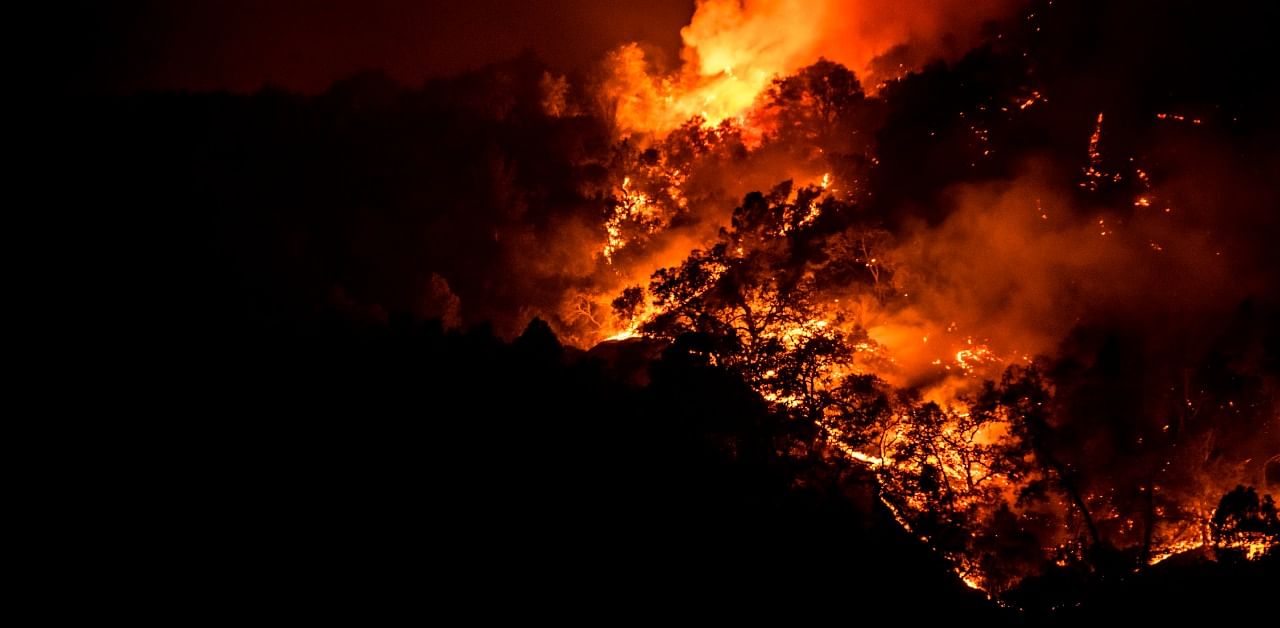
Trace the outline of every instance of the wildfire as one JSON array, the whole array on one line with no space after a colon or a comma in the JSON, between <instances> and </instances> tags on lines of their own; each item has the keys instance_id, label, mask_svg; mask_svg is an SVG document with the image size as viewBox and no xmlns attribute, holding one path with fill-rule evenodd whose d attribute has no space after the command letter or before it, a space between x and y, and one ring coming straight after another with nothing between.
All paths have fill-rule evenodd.
<instances>
[{"instance_id":1,"label":"wildfire","mask_svg":"<svg viewBox=\"0 0 1280 628\"><path fill-rule=\"evenodd\" d=\"M1048 99L1043 97L1039 91L1033 90L1029 96L1018 101L1018 107L1020 110L1024 110L1035 104L1048 101Z\"/></svg>"},{"instance_id":2,"label":"wildfire","mask_svg":"<svg viewBox=\"0 0 1280 628\"><path fill-rule=\"evenodd\" d=\"M872 90L885 81L895 79L926 60L955 53L944 42L979 42L985 22L1011 12L1017 3L1001 0L974 3L957 0L900 0L894 3L854 2L843 0L698 0L691 22L682 31L681 67L669 73L657 69L636 44L625 45L610 56L602 92L615 109L620 132L663 135L699 115L707 128L729 121L751 127L753 109L772 80L812 63L823 56L855 70ZM909 42L926 54L913 56L911 66L901 63L889 69L875 63L876 59ZM1032 93L1033 100L1042 100L1037 91Z\"/></svg>"},{"instance_id":3,"label":"wildfire","mask_svg":"<svg viewBox=\"0 0 1280 628\"><path fill-rule=\"evenodd\" d=\"M605 338L604 341L620 341L640 337L639 329L639 325L635 325L627 329Z\"/></svg>"},{"instance_id":4,"label":"wildfire","mask_svg":"<svg viewBox=\"0 0 1280 628\"><path fill-rule=\"evenodd\" d=\"M612 264L617 253L638 240L644 240L667 227L672 219L687 207L688 202L683 193L683 187L688 175L679 168L672 167L661 161L642 163L638 165L639 172L624 177L620 185L612 190L611 210L604 224L605 239L598 251L608 264Z\"/></svg>"},{"instance_id":5,"label":"wildfire","mask_svg":"<svg viewBox=\"0 0 1280 628\"><path fill-rule=\"evenodd\" d=\"M668 161L662 143L676 128L702 130L694 138L746 137L734 158L753 155L772 127L760 98L777 78L819 58L814 38L831 31L833 2L702 0L683 36L682 66L674 72L657 71L637 45L614 51L603 90L613 107L618 131L659 148L615 186L598 254L613 273L638 286L628 299L629 312L598 328L611 342L644 336L670 339L682 334L724 334L739 353L716 363L734 369L778 410L815 421L827 447L875 472L883 488L882 499L907 530L923 520L939 525L980 527L1000 513L1028 514L1021 496L1033 485L1059 484L1058 494L1034 516L1059 521L1066 531L1036 552L1065 568L1087 554L1080 518L1095 517L1132 539L1144 524L1115 507L1115 496L1088 494L1067 500L1062 471L1049 462L1034 467L1040 452L1017 442L1029 409L1013 407L1024 398L979 404L975 399L1005 374L1032 364L1037 347L996 324L967 322L964 337L947 306L926 310L915 304L930 292L896 276L921 270L902 259L904 247L874 229L817 235L831 223L822 212L839 206L832 169L841 174L841 188L855 191L863 184L814 146L787 155L794 160L812 159L804 167L787 165L788 183L717 225L720 237L695 242L685 260L646 258L654 267L628 267L651 236L660 236L688 207L689 171ZM1142 557L1154 565L1175 554L1214 547L1207 531L1213 510L1202 497L1181 497L1187 511L1152 533ZM1166 204L1135 157L1123 177L1103 155L1104 112L1097 112L1088 142L1081 187L1093 192L1132 176L1134 209ZM960 122L971 168L995 152L999 131L980 105ZM966 546L942 549L966 586L990 592L1009 586ZM885 401L871 420L857 413L870 411L839 396L867 375L914 396ZM1051 201L1047 210L1037 192L1021 197L1017 214L1036 224L1036 234L1072 221L1071 208ZM1101 235L1089 246L1108 247L1122 240L1132 223L1124 214L1094 214L1076 221L1081 233ZM785 260L801 268L783 268L783 261L754 278L749 264L785 249L795 241L822 252L822 262ZM1039 90L1024 88L1002 94L990 107L1013 116L1048 100ZM1269 550L1272 538L1242 533L1216 544L1253 559ZM801 290L828 266L844 265L838 285ZM1200 125L1201 119L1162 113L1156 119ZM1143 238L1135 247L1162 253L1164 244ZM792 292L786 304L769 298L781 285ZM654 331L663 324L677 325L676 332ZM850 414L871 422L850 424ZM865 283L850 288L850 276Z\"/></svg>"},{"instance_id":6,"label":"wildfire","mask_svg":"<svg viewBox=\"0 0 1280 628\"><path fill-rule=\"evenodd\" d=\"M1156 113L1156 119L1163 121L1188 122L1194 125L1201 125L1203 121L1199 118L1189 118L1181 114L1161 113Z\"/></svg>"},{"instance_id":7,"label":"wildfire","mask_svg":"<svg viewBox=\"0 0 1280 628\"><path fill-rule=\"evenodd\" d=\"M979 366L993 362L998 360L993 352L986 345L980 344L975 344L971 337L966 341L969 346L956 352L955 356L955 360L961 369L970 374Z\"/></svg>"},{"instance_id":8,"label":"wildfire","mask_svg":"<svg viewBox=\"0 0 1280 628\"><path fill-rule=\"evenodd\" d=\"M655 73L643 52L637 45L630 44L614 52L608 65L612 73L603 90L616 104L616 119L621 131L664 134L699 116L705 128L715 127L726 121L746 122L746 113L777 72L759 68L734 70L732 64L714 69L688 65L683 72L665 77Z\"/></svg>"},{"instance_id":9,"label":"wildfire","mask_svg":"<svg viewBox=\"0 0 1280 628\"><path fill-rule=\"evenodd\" d=\"M819 199L815 197L809 201L806 212L802 218L796 223L798 227L805 227L812 224L817 220L821 213L821 208L819 205ZM831 184L830 173L824 174L820 185L821 189L828 190ZM789 227L783 230L784 233L789 230Z\"/></svg>"},{"instance_id":10,"label":"wildfire","mask_svg":"<svg viewBox=\"0 0 1280 628\"><path fill-rule=\"evenodd\" d=\"M546 459L556 464L520 479L534 490L561 481L545 510L556 515L565 495L591 509L590 492L674 510L707 495L707 505L678 515L860 509L859 496L874 493L912 537L930 545L971 589L1036 595L1067 582L1158 564L1180 554L1227 562L1275 553L1280 531L1269 495L1280 490L1271 462L1280 463L1280 370L1274 357L1280 288L1273 84L1250 66L1220 63L1231 50L1269 67L1257 37L1223 40L1257 11L1134 7L1024 0L696 0L676 53L633 42L605 52L598 65L546 66L575 60L626 30L647 30L665 17L574 6L583 30L546 43L552 29L511 28L528 10L509 14L461 48L412 42L439 59L403 59L384 46L338 63L391 60L390 66L297 94L271 87L251 93L137 93L149 80L221 81L202 67L117 68L88 82L103 98L62 98L78 115L66 119L80 189L122 195L137 208L96 212L157 251L107 236L102 243L141 261L75 270L119 282L107 300L80 297L76 310L117 312L172 336L176 353L203 358L222 336L237 340L233 359L260 345L290 382L248 387L293 394L298 415L337 393L347 414L378 416L383 406L417 394L438 415L435 389L471 383L511 398L444 421L395 419L395 431L471 447L457 462L497 472ZM511 408L530 399L564 414L547 427ZM497 503L511 491L486 480L459 496ZM503 62L509 45L486 46L504 32L540 49ZM331 70L289 63L284 76L310 84ZM287 370L291 353L325 361ZM257 68L234 83L271 77ZM1199 39L1190 19L1212 28ZM584 468L600 482L575 482Z\"/></svg>"},{"instance_id":11,"label":"wildfire","mask_svg":"<svg viewBox=\"0 0 1280 628\"><path fill-rule=\"evenodd\" d=\"M631 177L624 177L612 214L605 224L607 239L600 252L608 262L612 263L614 254L626 245L628 241L624 234L624 227L626 223L639 221L650 220L655 216L656 210L648 196L642 193L631 189Z\"/></svg>"},{"instance_id":12,"label":"wildfire","mask_svg":"<svg viewBox=\"0 0 1280 628\"><path fill-rule=\"evenodd\" d=\"M1106 174L1101 170L1102 158L1100 146L1104 116L1104 112L1099 112L1096 119L1094 130L1090 137L1088 147L1088 164L1084 172L1086 180L1079 185L1093 191L1097 190L1099 182L1106 178Z\"/></svg>"}]
</instances>

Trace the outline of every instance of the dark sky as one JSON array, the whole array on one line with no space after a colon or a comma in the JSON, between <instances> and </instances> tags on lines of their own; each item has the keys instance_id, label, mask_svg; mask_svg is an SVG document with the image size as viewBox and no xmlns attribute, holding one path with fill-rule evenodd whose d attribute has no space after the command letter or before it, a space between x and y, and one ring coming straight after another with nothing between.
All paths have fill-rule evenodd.
<instances>
[{"instance_id":1,"label":"dark sky","mask_svg":"<svg viewBox=\"0 0 1280 628\"><path fill-rule=\"evenodd\" d=\"M366 68L383 68L402 83L415 84L429 77L448 75L511 57L530 47L554 67L579 68L619 43L638 40L655 44L673 52L679 49L679 28L689 22L694 0L463 0L449 3L434 0L184 0L180 2L126 0L78 9L79 15L60 16L82 26L84 33L68 33L85 47L79 69L94 86L126 91L142 88L228 89L249 92L268 82L301 91L318 92L337 79Z\"/></svg>"}]
</instances>

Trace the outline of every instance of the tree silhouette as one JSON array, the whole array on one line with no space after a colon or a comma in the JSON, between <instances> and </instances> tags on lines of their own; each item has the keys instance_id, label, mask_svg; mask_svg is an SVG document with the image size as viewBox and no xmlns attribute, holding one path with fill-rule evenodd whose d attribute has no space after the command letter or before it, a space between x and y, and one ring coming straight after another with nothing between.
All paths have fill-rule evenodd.
<instances>
[{"instance_id":1,"label":"tree silhouette","mask_svg":"<svg viewBox=\"0 0 1280 628\"><path fill-rule=\"evenodd\" d=\"M985 416L1003 416L1008 420L1019 442L1034 454L1034 461L1046 478L1052 478L1069 499L1084 523L1092 546L1099 546L1102 542L1093 514L1080 488L1076 472L1056 456L1054 448L1058 440L1051 422L1053 393L1050 383L1042 375L1040 367L1033 364L1027 367L1015 365L1008 368L999 383L988 382L974 404L974 411Z\"/></svg>"},{"instance_id":2,"label":"tree silhouette","mask_svg":"<svg viewBox=\"0 0 1280 628\"><path fill-rule=\"evenodd\" d=\"M1269 494L1260 498L1254 487L1238 486L1223 496L1219 503L1210 524L1215 549L1220 557L1240 558L1248 553L1250 544L1273 549L1280 540L1280 520L1274 500Z\"/></svg>"},{"instance_id":3,"label":"tree silhouette","mask_svg":"<svg viewBox=\"0 0 1280 628\"><path fill-rule=\"evenodd\" d=\"M838 123L849 120L855 106L863 102L865 98L860 82L852 71L840 64L823 58L791 75L775 79L766 93L770 103L779 110L779 124L784 134L795 134L815 140L826 137Z\"/></svg>"},{"instance_id":4,"label":"tree silhouette","mask_svg":"<svg viewBox=\"0 0 1280 628\"><path fill-rule=\"evenodd\" d=\"M680 266L658 270L648 288L660 313L644 326L647 334L669 339L692 333L704 335L716 362L732 368L772 399L791 406L811 418L819 418L831 401L833 365L849 362L857 329L845 326L842 319L830 317L817 303L818 287L827 264L808 255L816 240L824 240L817 218L826 212L839 213L841 204L812 186L795 191L788 181L766 194L750 193L733 213L731 226L721 230L718 241L707 250L694 251ZM614 304L624 310L633 309L634 291L622 295Z\"/></svg>"}]
</instances>

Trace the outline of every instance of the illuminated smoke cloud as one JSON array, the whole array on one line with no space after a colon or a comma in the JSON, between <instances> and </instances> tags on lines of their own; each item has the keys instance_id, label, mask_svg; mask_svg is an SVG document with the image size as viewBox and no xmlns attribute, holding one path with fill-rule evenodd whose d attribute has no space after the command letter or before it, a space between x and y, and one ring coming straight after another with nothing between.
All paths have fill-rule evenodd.
<instances>
[{"instance_id":1,"label":"illuminated smoke cloud","mask_svg":"<svg viewBox=\"0 0 1280 628\"><path fill-rule=\"evenodd\" d=\"M654 67L639 45L627 45L611 54L603 93L616 110L618 128L625 132L667 132L698 114L712 124L743 115L774 77L790 73L823 57L852 68L872 91L883 80L898 77L932 59L954 59L982 41L983 24L1009 15L1023 3L1012 0L957 1L895 0L701 0L689 25L682 29L681 67L669 73Z\"/></svg>"}]
</instances>

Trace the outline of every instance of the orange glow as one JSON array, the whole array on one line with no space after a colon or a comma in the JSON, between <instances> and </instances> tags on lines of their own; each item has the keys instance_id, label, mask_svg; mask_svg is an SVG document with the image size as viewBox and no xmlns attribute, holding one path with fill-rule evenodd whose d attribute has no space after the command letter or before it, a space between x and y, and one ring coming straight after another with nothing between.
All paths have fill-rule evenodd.
<instances>
[{"instance_id":1,"label":"orange glow","mask_svg":"<svg viewBox=\"0 0 1280 628\"><path fill-rule=\"evenodd\" d=\"M1024 110L1039 102L1047 102L1048 99L1044 98L1039 91L1035 91L1033 90L1029 96L1021 100L1018 104L1020 110Z\"/></svg>"},{"instance_id":2,"label":"orange glow","mask_svg":"<svg viewBox=\"0 0 1280 628\"><path fill-rule=\"evenodd\" d=\"M1194 125L1202 125L1203 120L1199 118L1189 118L1186 116L1180 114L1164 113L1157 113L1156 118L1163 121L1188 122Z\"/></svg>"},{"instance_id":3,"label":"orange glow","mask_svg":"<svg viewBox=\"0 0 1280 628\"><path fill-rule=\"evenodd\" d=\"M649 197L643 193L630 189L631 177L625 177L616 197L617 201L614 208L613 214L605 224L607 239L602 248L601 253L608 263L612 263L614 253L628 244L624 233L624 224L628 221L641 221L647 219L652 219L657 211Z\"/></svg>"},{"instance_id":4,"label":"orange glow","mask_svg":"<svg viewBox=\"0 0 1280 628\"><path fill-rule=\"evenodd\" d=\"M609 59L602 93L614 106L619 132L663 135L695 116L702 116L704 126L713 127L730 120L751 128L751 111L758 98L775 77L789 73L825 57L853 69L871 92L883 81L892 80L933 57L947 54L956 42L973 43L979 39L982 23L1009 12L1020 3L1010 0L898 0L894 2L862 0L699 0L690 24L681 30L684 47L680 54L681 66L673 72L661 72L634 43L616 50Z\"/></svg>"},{"instance_id":5,"label":"orange glow","mask_svg":"<svg viewBox=\"0 0 1280 628\"><path fill-rule=\"evenodd\" d=\"M1103 112L1099 112L1096 119L1094 130L1090 137L1088 147L1088 164L1084 172L1086 180L1080 185L1090 190L1096 190L1100 181L1106 177L1105 173L1101 171L1102 156L1100 146L1104 116Z\"/></svg>"},{"instance_id":6,"label":"orange glow","mask_svg":"<svg viewBox=\"0 0 1280 628\"><path fill-rule=\"evenodd\" d=\"M825 433L824 447L875 472L886 487L884 501L902 525L939 507L935 497L913 487L908 479L928 474L933 481L948 484L947 507L967 517L987 517L1004 507L1019 515L1018 495L1034 478L994 470L993 453L1017 438L1019 418L1004 410L983 417L972 401L987 382L998 382L1007 368L1052 352L1080 319L1073 303L1116 300L1131 284L1101 281L1116 269L1135 269L1192 253L1164 227L1150 229L1151 212L1080 210L1067 195L1055 192L1033 171L1009 187L964 188L956 194L958 209L932 231L865 237L823 252L855 269L864 285L828 287L813 295L817 311L775 320L760 328L743 320L777 306L758 294L740 294L708 318L747 354L759 346L790 359L813 341L843 334L843 357L805 374L807 391L797 392L795 371L772 361L744 370L746 379L776 410L806 415ZM677 128L722 137L741 132L746 153L755 155L772 130L760 97L775 79L826 56L855 70L869 93L877 86L865 77L888 79L914 68L907 62L886 72L876 59L894 45L918 36L912 26L927 22L924 32L938 32L952 3L902 2L929 18L905 17L898 27L877 26L889 3L785 0L702 0L683 34L681 65L670 73L654 66L638 45L625 46L611 53L601 93L612 109L617 132L634 145L663 147L663 137ZM643 299L628 316L599 315L589 339L616 341L652 334L653 321L682 315L677 303L661 302L650 282L655 271L677 267L693 252L720 247L716 264L708 266L701 294L722 278L737 279L728 270L760 258L762 249L809 237L827 225L822 213L840 187L855 191L861 182L828 161L802 168L784 160L785 178L815 195L802 197L789 187L783 203L768 203L778 220L750 235L758 240L715 239L730 224L725 213L697 217L700 229L681 232L690 213L699 211L697 166L671 165L659 150L658 157L620 169L627 177L607 183L611 202L602 238L591 241L589 256L600 265L588 310L608 311L611 300L623 288L640 286ZM876 442L850 444L828 408L810 412L806 395L828 393L866 373L911 396L917 406L932 404L931 432L924 436L912 423L917 408L893 407ZM1199 496L1180 498L1190 514L1160 529L1151 540L1149 560L1153 564L1180 552L1205 549L1215 485ZM1104 112L1097 112L1088 139L1080 188L1092 191L1122 181L1120 150L1104 143ZM1168 199L1133 157L1123 175L1136 183L1133 208L1165 207ZM947 552L959 578L972 589L1000 591L978 560L962 551ZM965 134L985 157L997 149L998 127L969 117ZM1041 92L1024 87L998 107L1012 116L1040 114ZM1057 539L1043 549L1045 559L1065 566L1080 558L1080 537ZM1196 265L1182 270L1200 273L1196 285L1212 285L1216 267ZM1248 538L1239 547L1251 558L1267 548ZM1161 112L1156 119L1200 125L1200 120ZM1109 521L1130 534L1139 521ZM980 4L977 14L1005 3ZM928 438L931 450L920 454L920 443Z\"/></svg>"}]
</instances>

